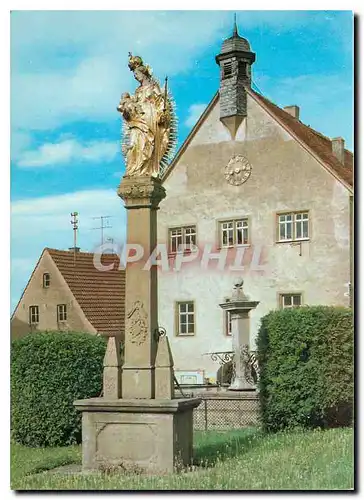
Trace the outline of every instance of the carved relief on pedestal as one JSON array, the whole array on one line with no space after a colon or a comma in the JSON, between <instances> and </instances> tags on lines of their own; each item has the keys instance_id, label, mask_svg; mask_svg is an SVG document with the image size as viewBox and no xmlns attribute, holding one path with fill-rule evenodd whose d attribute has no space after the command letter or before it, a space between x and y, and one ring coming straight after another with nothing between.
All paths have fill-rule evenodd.
<instances>
[{"instance_id":1,"label":"carved relief on pedestal","mask_svg":"<svg viewBox=\"0 0 364 500\"><path fill-rule=\"evenodd\" d=\"M124 461L132 461L137 463L143 461L154 461L156 452L155 438L157 435L155 424L150 424L131 422L112 421L98 424L96 439L96 457L97 461L103 462L105 458L124 465ZM135 436L143 442L143 446L135 446Z\"/></svg>"},{"instance_id":2,"label":"carved relief on pedestal","mask_svg":"<svg viewBox=\"0 0 364 500\"><path fill-rule=\"evenodd\" d=\"M145 342L147 338L148 328L147 314L141 301L137 300L132 306L130 310L127 315L126 328L126 334L130 340L130 342L140 345Z\"/></svg>"},{"instance_id":3,"label":"carved relief on pedestal","mask_svg":"<svg viewBox=\"0 0 364 500\"><path fill-rule=\"evenodd\" d=\"M235 185L240 185L247 181L251 173L252 168L247 158L242 155L234 155L229 161L225 169L225 178L230 184Z\"/></svg>"}]
</instances>

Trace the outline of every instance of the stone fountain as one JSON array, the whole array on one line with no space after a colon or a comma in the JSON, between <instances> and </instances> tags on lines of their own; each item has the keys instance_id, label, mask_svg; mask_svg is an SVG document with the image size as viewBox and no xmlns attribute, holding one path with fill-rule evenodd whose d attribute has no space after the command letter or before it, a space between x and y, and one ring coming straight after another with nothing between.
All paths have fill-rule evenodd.
<instances>
[{"instance_id":1,"label":"stone fountain","mask_svg":"<svg viewBox=\"0 0 364 500\"><path fill-rule=\"evenodd\" d=\"M250 359L250 319L249 315L250 311L256 308L260 301L252 301L243 293L243 279L236 281L233 291L232 297L223 303L219 304L222 309L230 312L232 331L232 340L234 355L233 359L234 367L234 371L232 381L229 390L234 391L238 391L255 390L255 386L252 374Z\"/></svg>"}]
</instances>

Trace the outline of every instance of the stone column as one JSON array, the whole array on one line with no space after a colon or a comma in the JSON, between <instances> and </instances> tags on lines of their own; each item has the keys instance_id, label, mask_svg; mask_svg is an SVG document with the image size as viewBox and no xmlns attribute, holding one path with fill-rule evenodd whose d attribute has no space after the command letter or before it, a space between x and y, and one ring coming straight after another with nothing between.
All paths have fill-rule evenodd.
<instances>
[{"instance_id":1,"label":"stone column","mask_svg":"<svg viewBox=\"0 0 364 500\"><path fill-rule=\"evenodd\" d=\"M122 374L122 395L123 399L136 398L155 399L155 363L158 340L158 325L157 272L156 266L152 266L150 270L143 269L147 260L157 245L157 210L160 202L166 195L165 189L158 178L139 176L129 177L124 175L118 190L118 195L124 200L127 211L127 244L140 245L144 252L144 258L132 263L127 263L126 270L126 308L125 331L124 362Z\"/></svg>"},{"instance_id":2,"label":"stone column","mask_svg":"<svg viewBox=\"0 0 364 500\"><path fill-rule=\"evenodd\" d=\"M254 383L251 374L251 367L249 363L250 341L250 321L249 312L256 307L259 303L258 301L251 301L242 291L243 282L242 280L234 286L234 290L231 299L219 305L224 310L230 312L232 325L232 340L234 355L234 375L229 390L233 390L238 391L255 389Z\"/></svg>"}]
</instances>

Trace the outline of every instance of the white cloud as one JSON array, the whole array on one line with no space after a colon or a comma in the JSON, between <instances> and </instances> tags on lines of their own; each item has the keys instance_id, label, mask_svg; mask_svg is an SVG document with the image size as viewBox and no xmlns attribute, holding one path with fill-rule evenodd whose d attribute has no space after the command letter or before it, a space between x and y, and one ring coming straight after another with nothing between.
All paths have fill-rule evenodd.
<instances>
[{"instance_id":1,"label":"white cloud","mask_svg":"<svg viewBox=\"0 0 364 500\"><path fill-rule=\"evenodd\" d=\"M118 153L119 146L117 141L113 142L105 141L90 141L83 144L73 139L69 139L56 143L45 143L35 150L26 150L21 152L17 160L18 167L51 167L57 165L70 163L72 161L79 161L94 162L103 161L105 162L113 160Z\"/></svg>"},{"instance_id":2,"label":"white cloud","mask_svg":"<svg viewBox=\"0 0 364 500\"><path fill-rule=\"evenodd\" d=\"M231 11L12 11L11 16L11 119L13 131L30 131L52 129L73 121L88 120L103 122L119 119L115 108L123 91L131 91L134 85L127 64L128 51L140 54L154 69L156 76L161 80L168 73L172 93L174 80L178 78L178 74L186 72L213 42L221 40L231 33L233 18ZM294 26L323 22L323 17L307 12L284 11L280 12L246 11L238 15L240 31L244 35L244 29L256 26L273 26L281 32L289 30Z\"/></svg>"},{"instance_id":3,"label":"white cloud","mask_svg":"<svg viewBox=\"0 0 364 500\"><path fill-rule=\"evenodd\" d=\"M16 130L14 130L11 135L11 156L12 160L16 162L19 158L24 150L25 149L30 147L31 143L31 138L29 134Z\"/></svg>"},{"instance_id":4,"label":"white cloud","mask_svg":"<svg viewBox=\"0 0 364 500\"><path fill-rule=\"evenodd\" d=\"M341 75L319 74L307 74L294 77L289 77L281 79L275 81L274 86L274 91L277 99L285 98L289 95L291 100L308 102L312 105L322 103L324 99L329 100L342 95L352 90L350 85L346 79L344 82Z\"/></svg>"},{"instance_id":5,"label":"white cloud","mask_svg":"<svg viewBox=\"0 0 364 500\"><path fill-rule=\"evenodd\" d=\"M157 77L161 79L168 73L173 93L173 81L179 73L186 72L211 43L221 40L231 33L233 20L232 11L13 11L11 17L11 107L12 127L21 129L38 130L56 127L63 123L80 119L104 121L116 118L116 108L121 92L133 89L132 79L127 66L127 55L129 51L140 54L153 68ZM313 17L303 12L259 12L247 11L238 16L241 34L247 28L260 25L278 26L280 31L291 29L293 25L302 24Z\"/></svg>"},{"instance_id":6,"label":"white cloud","mask_svg":"<svg viewBox=\"0 0 364 500\"><path fill-rule=\"evenodd\" d=\"M207 106L207 104L194 104L190 106L188 113L188 115L185 121L185 125L189 127L193 127L197 122L201 115L205 110Z\"/></svg>"},{"instance_id":7,"label":"white cloud","mask_svg":"<svg viewBox=\"0 0 364 500\"><path fill-rule=\"evenodd\" d=\"M15 201L11 205L11 244L12 248L11 291L11 305L15 306L43 249L47 247L62 249L67 249L73 245L73 234L70 213L76 210L79 214L79 220L78 243L82 251L94 251L100 243L101 235L100 230L93 230L100 226L100 221L92 218L103 215L112 216L109 220L110 229L105 229L103 238L112 237L115 243L125 242L126 226L126 212L120 199L114 189L80 191L56 196L49 196Z\"/></svg>"},{"instance_id":8,"label":"white cloud","mask_svg":"<svg viewBox=\"0 0 364 500\"><path fill-rule=\"evenodd\" d=\"M63 123L81 119L103 121L118 119L116 108L121 92L133 89L133 80L127 66L128 51L139 53L153 68L157 77L161 79L168 73L173 88L173 75L185 70L194 62L196 57L207 45L225 32L224 24L229 16L223 12L103 12L82 11L12 12L12 47L11 110L12 128L22 130L39 130L56 127Z\"/></svg>"},{"instance_id":9,"label":"white cloud","mask_svg":"<svg viewBox=\"0 0 364 500\"><path fill-rule=\"evenodd\" d=\"M86 120L106 121L110 119L119 119L116 108L122 89L126 86L121 68L116 66L114 61L107 57L93 57L83 60L72 72L66 71L46 71L38 73L24 72L13 74L11 82L11 122L13 128L23 130L38 130L55 128L66 122L71 122L79 119Z\"/></svg>"}]
</instances>

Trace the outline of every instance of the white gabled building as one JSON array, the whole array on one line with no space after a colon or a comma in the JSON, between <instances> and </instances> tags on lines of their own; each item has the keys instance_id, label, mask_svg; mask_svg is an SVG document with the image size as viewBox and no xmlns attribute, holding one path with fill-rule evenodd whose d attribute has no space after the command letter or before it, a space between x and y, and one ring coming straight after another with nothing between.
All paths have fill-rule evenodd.
<instances>
[{"instance_id":1,"label":"white gabled building","mask_svg":"<svg viewBox=\"0 0 364 500\"><path fill-rule=\"evenodd\" d=\"M261 302L251 315L251 346L253 350L261 316L274 308L319 304L348 306L351 275L351 208L353 196L353 154L345 149L343 138L329 139L300 121L298 105L281 109L251 88L251 67L256 59L247 40L239 36L236 29L232 37L224 41L221 52L216 58L220 71L220 88L202 115L164 175L163 182L167 195L158 212L158 241L169 245L169 271L159 271L159 322L167 331L174 356L176 376L182 382L201 382L208 377L214 381L219 366L205 353L230 351L232 347L228 318L219 306L231 293L234 279L244 277L244 290L252 299ZM197 245L198 249L183 255L191 262L183 262L179 272L174 271L179 258L177 248L180 243ZM207 260L207 244L216 253L220 253L220 270L216 259ZM244 270L235 271L231 269L236 259L241 260ZM225 251L227 264L221 265Z\"/></svg>"}]
</instances>

